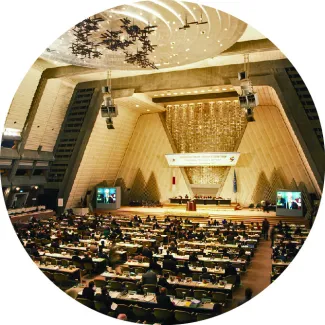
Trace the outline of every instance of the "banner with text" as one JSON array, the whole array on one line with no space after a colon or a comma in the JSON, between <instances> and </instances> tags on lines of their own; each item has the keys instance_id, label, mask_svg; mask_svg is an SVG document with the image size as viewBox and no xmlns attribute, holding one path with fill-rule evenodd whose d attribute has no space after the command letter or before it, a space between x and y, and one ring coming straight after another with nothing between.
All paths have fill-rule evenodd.
<instances>
[{"instance_id":1,"label":"banner with text","mask_svg":"<svg viewBox=\"0 0 325 325\"><path fill-rule=\"evenodd\" d=\"M215 152L213 153L195 153L173 154L166 154L165 156L170 167L171 166L178 167L201 166L235 166L239 158L240 154L239 152Z\"/></svg>"}]
</instances>

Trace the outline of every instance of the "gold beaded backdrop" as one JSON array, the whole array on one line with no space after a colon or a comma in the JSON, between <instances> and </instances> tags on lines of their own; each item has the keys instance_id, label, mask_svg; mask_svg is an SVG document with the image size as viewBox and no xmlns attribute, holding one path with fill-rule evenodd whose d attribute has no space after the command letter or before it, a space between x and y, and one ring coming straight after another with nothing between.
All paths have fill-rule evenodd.
<instances>
[{"instance_id":1,"label":"gold beaded backdrop","mask_svg":"<svg viewBox=\"0 0 325 325\"><path fill-rule=\"evenodd\" d=\"M239 106L238 100L221 100L198 103L170 105L166 106L166 124L179 153L208 152L234 152L238 143L241 139L247 123L244 113ZM191 184L222 184L229 167L189 167L185 169Z\"/></svg>"}]
</instances>

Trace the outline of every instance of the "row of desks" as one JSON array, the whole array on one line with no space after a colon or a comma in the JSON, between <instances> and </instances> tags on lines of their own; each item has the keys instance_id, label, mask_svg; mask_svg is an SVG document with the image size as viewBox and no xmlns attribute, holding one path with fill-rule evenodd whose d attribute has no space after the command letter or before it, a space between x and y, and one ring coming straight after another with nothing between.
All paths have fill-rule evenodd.
<instances>
[{"instance_id":1,"label":"row of desks","mask_svg":"<svg viewBox=\"0 0 325 325\"><path fill-rule=\"evenodd\" d=\"M138 294L124 293L116 291L110 291L109 293L113 301L117 303L132 303L143 304L147 307L155 308L157 305L156 295L144 295ZM176 309L194 309L198 311L212 311L215 304L211 302L209 303L194 303L186 300L180 299L174 298L176 297L171 297L171 301L172 301ZM83 288L80 288L78 295L81 296ZM99 294L100 292L99 287L95 292Z\"/></svg>"}]
</instances>

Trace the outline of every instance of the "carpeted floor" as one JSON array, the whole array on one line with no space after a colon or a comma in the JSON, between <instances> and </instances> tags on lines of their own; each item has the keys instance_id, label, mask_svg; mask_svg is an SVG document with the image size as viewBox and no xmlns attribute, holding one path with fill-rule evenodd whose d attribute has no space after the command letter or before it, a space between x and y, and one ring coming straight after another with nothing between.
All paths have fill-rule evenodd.
<instances>
[{"instance_id":1,"label":"carpeted floor","mask_svg":"<svg viewBox=\"0 0 325 325\"><path fill-rule=\"evenodd\" d=\"M239 301L244 300L245 289L249 287L253 292L253 296L255 296L266 288L270 283L270 278L272 266L272 262L271 257L272 250L270 247L271 242L261 239L257 249L250 265L247 270L246 274L242 276L241 281L242 283L240 287L236 289L233 295L233 300L231 305L225 310L228 311L236 307L237 307Z\"/></svg>"}]
</instances>

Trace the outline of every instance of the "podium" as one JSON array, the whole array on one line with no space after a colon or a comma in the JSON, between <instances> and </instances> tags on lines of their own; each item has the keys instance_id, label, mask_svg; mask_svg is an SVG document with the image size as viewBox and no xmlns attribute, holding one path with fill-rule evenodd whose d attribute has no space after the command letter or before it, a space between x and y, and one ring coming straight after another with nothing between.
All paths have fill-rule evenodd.
<instances>
[{"instance_id":1,"label":"podium","mask_svg":"<svg viewBox=\"0 0 325 325\"><path fill-rule=\"evenodd\" d=\"M188 201L187 204L186 211L196 211L196 202L194 201Z\"/></svg>"}]
</instances>

